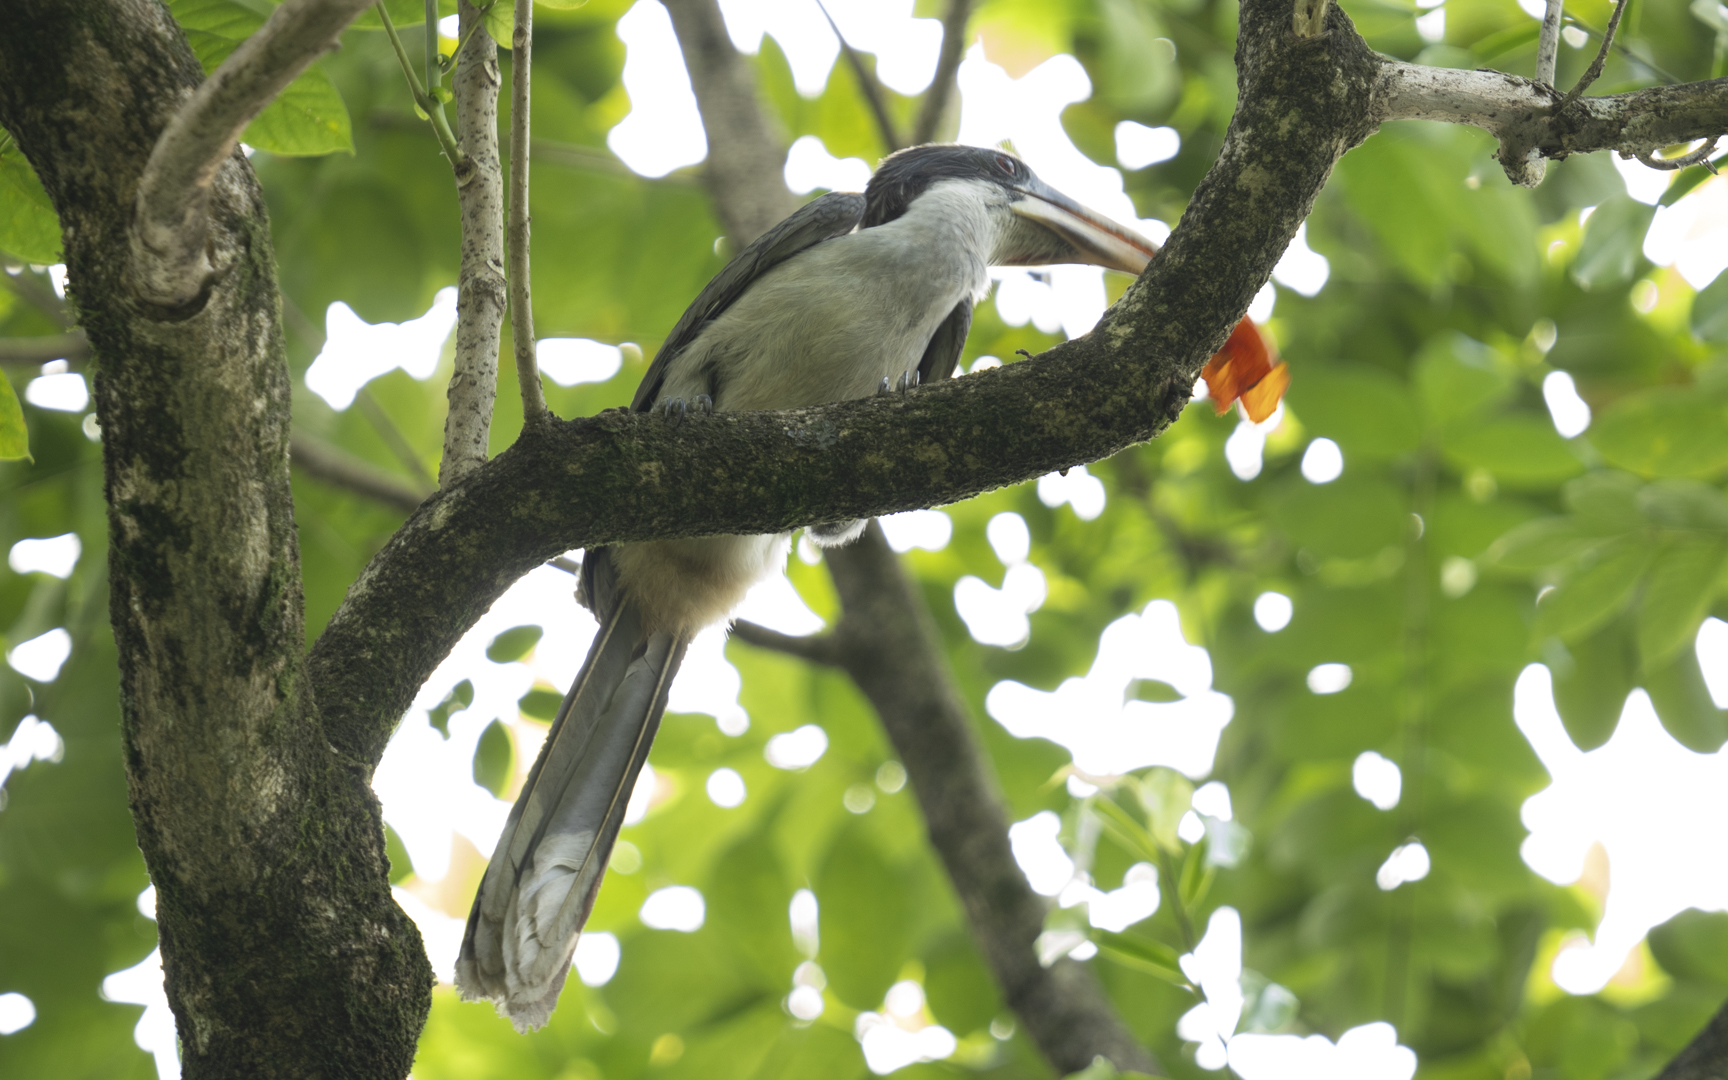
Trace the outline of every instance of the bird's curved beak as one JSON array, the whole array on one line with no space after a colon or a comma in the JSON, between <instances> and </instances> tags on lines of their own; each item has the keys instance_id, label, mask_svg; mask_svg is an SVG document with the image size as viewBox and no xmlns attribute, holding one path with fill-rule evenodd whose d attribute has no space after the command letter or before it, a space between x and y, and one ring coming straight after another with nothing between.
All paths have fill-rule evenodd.
<instances>
[{"instance_id":1,"label":"bird's curved beak","mask_svg":"<svg viewBox=\"0 0 1728 1080\"><path fill-rule=\"evenodd\" d=\"M1014 252L1024 257L1004 259L1003 265L1032 265L1063 262L1089 263L1135 275L1140 274L1158 250L1157 245L1137 232L1085 207L1040 181L1034 179L1016 187L1019 197L1009 205L1014 214L1037 223L1061 240L1065 251Z\"/></svg>"}]
</instances>

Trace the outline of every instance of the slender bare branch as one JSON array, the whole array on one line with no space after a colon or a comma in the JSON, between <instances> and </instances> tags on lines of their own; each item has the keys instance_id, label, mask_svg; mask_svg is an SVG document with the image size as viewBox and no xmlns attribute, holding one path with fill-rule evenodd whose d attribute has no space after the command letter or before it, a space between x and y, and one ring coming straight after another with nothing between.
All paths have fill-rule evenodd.
<instances>
[{"instance_id":1,"label":"slender bare branch","mask_svg":"<svg viewBox=\"0 0 1728 1080\"><path fill-rule=\"evenodd\" d=\"M294 432L291 437L290 450L292 465L309 476L334 486L343 488L408 514L413 513L431 492L430 488L417 487L358 458L354 457L323 441L302 432Z\"/></svg>"},{"instance_id":2,"label":"slender bare branch","mask_svg":"<svg viewBox=\"0 0 1728 1080\"><path fill-rule=\"evenodd\" d=\"M865 64L861 56L847 40L825 5L818 0L818 5L838 41L876 123L887 153L891 153L903 147L894 121L888 110L883 88L873 73Z\"/></svg>"},{"instance_id":3,"label":"slender bare branch","mask_svg":"<svg viewBox=\"0 0 1728 1080\"><path fill-rule=\"evenodd\" d=\"M537 424L545 417L547 409L536 361L530 277L531 227L529 191L530 183L530 110L532 50L532 0L515 0L515 21L512 40L512 54L508 282L513 348L526 424Z\"/></svg>"},{"instance_id":4,"label":"slender bare branch","mask_svg":"<svg viewBox=\"0 0 1728 1080\"><path fill-rule=\"evenodd\" d=\"M834 634L838 661L874 706L918 797L931 844L941 858L968 917L974 937L1006 1000L1042 1053L1061 1075L1085 1069L1100 1053L1123 1070L1156 1071L1156 1063L1122 1023L1090 968L1069 959L1044 967L1034 945L1043 928L1046 904L1031 888L1011 853L1008 837L1009 819L989 758L973 732L971 718L947 668L936 627L922 599L905 574L874 521L858 543L829 551L826 558L845 612Z\"/></svg>"},{"instance_id":5,"label":"slender bare branch","mask_svg":"<svg viewBox=\"0 0 1728 1080\"><path fill-rule=\"evenodd\" d=\"M439 474L440 487L448 487L486 462L496 390L499 345L506 304L503 239L503 182L498 153L497 104L500 82L496 45L488 33L472 31L481 24L482 13L466 0L458 0L459 26L464 43L455 57L454 87L458 145L463 159L455 171L462 235L454 372L447 392L448 406Z\"/></svg>"},{"instance_id":6,"label":"slender bare branch","mask_svg":"<svg viewBox=\"0 0 1728 1080\"><path fill-rule=\"evenodd\" d=\"M963 60L966 44L965 30L972 10L972 0L950 0L943 22L943 38L935 77L925 93L913 131L911 145L920 145L936 139L946 117L955 87L958 68Z\"/></svg>"},{"instance_id":7,"label":"slender bare branch","mask_svg":"<svg viewBox=\"0 0 1728 1080\"><path fill-rule=\"evenodd\" d=\"M1627 6L1628 0L1618 0L1606 29L1602 36L1602 41L1597 54L1579 81L1567 95L1566 100L1567 105L1576 100L1602 74L1609 51L1613 47L1618 26Z\"/></svg>"},{"instance_id":8,"label":"slender bare branch","mask_svg":"<svg viewBox=\"0 0 1728 1080\"><path fill-rule=\"evenodd\" d=\"M1547 0L1545 11L1539 34L1535 76L1535 82L1553 87L1557 63L1558 47L1563 11L1563 0Z\"/></svg>"},{"instance_id":9,"label":"slender bare branch","mask_svg":"<svg viewBox=\"0 0 1728 1080\"><path fill-rule=\"evenodd\" d=\"M0 272L0 283L16 295L30 303L62 326L72 330L76 322L64 301L57 296L51 287L44 284L33 274L22 272L16 274Z\"/></svg>"},{"instance_id":10,"label":"slender bare branch","mask_svg":"<svg viewBox=\"0 0 1728 1080\"><path fill-rule=\"evenodd\" d=\"M437 87L438 69L435 61L436 51L436 0L429 0L426 27L426 83L417 75L397 32L384 0L375 0L375 9L395 53L416 104L429 121L453 168L460 168L462 155L448 124L442 101L431 92Z\"/></svg>"},{"instance_id":11,"label":"slender bare branch","mask_svg":"<svg viewBox=\"0 0 1728 1080\"><path fill-rule=\"evenodd\" d=\"M139 181L131 234L131 284L143 301L174 310L196 302L219 267L210 262L208 207L219 168L229 160L246 125L320 54L336 46L339 34L371 0L286 0L180 107L157 142Z\"/></svg>"},{"instance_id":12,"label":"slender bare branch","mask_svg":"<svg viewBox=\"0 0 1728 1080\"><path fill-rule=\"evenodd\" d=\"M0 339L0 365L38 365L61 359L73 364L81 362L90 355L90 346L83 330L73 330L66 333L33 337L9 338Z\"/></svg>"},{"instance_id":13,"label":"slender bare branch","mask_svg":"<svg viewBox=\"0 0 1728 1080\"><path fill-rule=\"evenodd\" d=\"M356 395L355 402L397 459L407 469L429 490L435 489L437 485L429 474L417 451L373 395L368 387L362 386Z\"/></svg>"},{"instance_id":14,"label":"slender bare branch","mask_svg":"<svg viewBox=\"0 0 1728 1080\"><path fill-rule=\"evenodd\" d=\"M798 204L784 185L785 146L758 105L752 70L731 42L716 0L663 0L674 25L701 114L709 150L703 178L735 251L790 214Z\"/></svg>"},{"instance_id":15,"label":"slender bare branch","mask_svg":"<svg viewBox=\"0 0 1728 1080\"><path fill-rule=\"evenodd\" d=\"M785 634L745 620L737 620L732 627L733 636L753 646L781 653L826 666L838 666L841 662L841 648L832 635L797 636Z\"/></svg>"}]
</instances>

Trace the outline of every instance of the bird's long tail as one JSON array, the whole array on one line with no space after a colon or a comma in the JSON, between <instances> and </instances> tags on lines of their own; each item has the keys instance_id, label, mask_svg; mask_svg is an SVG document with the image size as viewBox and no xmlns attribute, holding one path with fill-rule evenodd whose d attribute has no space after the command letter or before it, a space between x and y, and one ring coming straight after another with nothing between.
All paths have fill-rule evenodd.
<instances>
[{"instance_id":1,"label":"bird's long tail","mask_svg":"<svg viewBox=\"0 0 1728 1080\"><path fill-rule=\"evenodd\" d=\"M456 984L464 1000L488 1000L521 1031L544 1026L567 977L578 937L592 909L632 791L664 712L671 683L688 643L670 632L646 630L639 609L619 592L607 551L590 551L583 567L583 590L601 625L584 665L561 706L541 752L507 820L471 911L456 969Z\"/></svg>"}]
</instances>

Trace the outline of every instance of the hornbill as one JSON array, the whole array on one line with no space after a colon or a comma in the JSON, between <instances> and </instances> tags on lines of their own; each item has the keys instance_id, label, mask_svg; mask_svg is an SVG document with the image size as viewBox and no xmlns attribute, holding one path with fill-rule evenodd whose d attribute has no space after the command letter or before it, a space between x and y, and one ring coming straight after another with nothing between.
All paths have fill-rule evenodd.
<instances>
[{"instance_id":1,"label":"hornbill","mask_svg":"<svg viewBox=\"0 0 1728 1080\"><path fill-rule=\"evenodd\" d=\"M636 411L779 410L857 398L947 377L955 370L991 265L1096 264L1138 275L1158 249L1143 237L1054 191L1010 152L955 145L926 145L897 152L883 161L862 193L832 193L815 199L753 242L706 286L672 330L643 379L631 406ZM665 708L669 687L693 634L728 615L752 585L784 564L790 533L637 542L590 550L583 561L579 596L599 620L599 631L504 827L473 906L455 972L464 999L489 1000L522 1031L545 1024L565 981L579 934L591 910L629 799ZM862 521L811 527L811 537L824 545L844 543L862 531Z\"/></svg>"}]
</instances>

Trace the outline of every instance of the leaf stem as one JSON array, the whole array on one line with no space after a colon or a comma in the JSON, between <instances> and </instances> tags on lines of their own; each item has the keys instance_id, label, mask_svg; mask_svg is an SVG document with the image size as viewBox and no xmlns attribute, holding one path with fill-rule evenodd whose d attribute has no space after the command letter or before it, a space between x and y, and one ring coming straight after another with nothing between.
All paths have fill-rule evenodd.
<instances>
[{"instance_id":1,"label":"leaf stem","mask_svg":"<svg viewBox=\"0 0 1728 1080\"><path fill-rule=\"evenodd\" d=\"M453 168L458 168L464 159L445 116L442 102L431 96L417 74L390 16L383 0L377 0L375 6L406 78L416 104L426 116ZM429 49L435 54L435 22L430 22L428 32ZM429 0L430 8L436 0Z\"/></svg>"}]
</instances>

